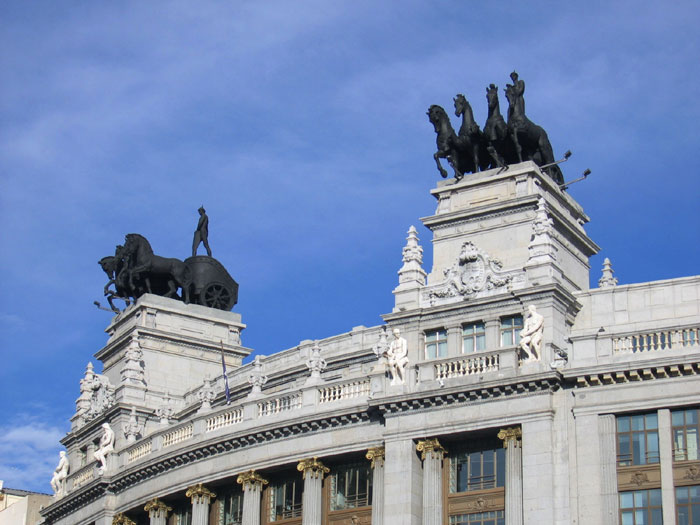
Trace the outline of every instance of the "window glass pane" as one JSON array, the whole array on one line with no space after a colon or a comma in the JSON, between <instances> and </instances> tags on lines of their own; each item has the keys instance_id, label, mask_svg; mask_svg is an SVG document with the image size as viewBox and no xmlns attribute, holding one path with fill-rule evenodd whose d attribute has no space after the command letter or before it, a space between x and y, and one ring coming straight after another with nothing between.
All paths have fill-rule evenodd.
<instances>
[{"instance_id":1,"label":"window glass pane","mask_svg":"<svg viewBox=\"0 0 700 525\"><path fill-rule=\"evenodd\" d=\"M476 350L484 350L485 348L485 334L481 334L476 336Z\"/></svg>"},{"instance_id":2,"label":"window glass pane","mask_svg":"<svg viewBox=\"0 0 700 525\"><path fill-rule=\"evenodd\" d=\"M632 492L623 492L621 493L620 494L620 504L621 508L632 508L634 507L633 498L634 497Z\"/></svg>"},{"instance_id":3,"label":"window glass pane","mask_svg":"<svg viewBox=\"0 0 700 525\"><path fill-rule=\"evenodd\" d=\"M647 491L635 491L634 494L634 505L636 508L643 507L647 506Z\"/></svg>"},{"instance_id":4,"label":"window glass pane","mask_svg":"<svg viewBox=\"0 0 700 525\"><path fill-rule=\"evenodd\" d=\"M617 431L620 432L629 432L630 428L630 422L629 417L624 416L626 417L618 417L617 420Z\"/></svg>"},{"instance_id":5,"label":"window glass pane","mask_svg":"<svg viewBox=\"0 0 700 525\"><path fill-rule=\"evenodd\" d=\"M684 487L680 487L676 488L676 500L677 504L688 504L689 502L688 488Z\"/></svg>"},{"instance_id":6,"label":"window glass pane","mask_svg":"<svg viewBox=\"0 0 700 525\"><path fill-rule=\"evenodd\" d=\"M693 409L685 411L685 417L687 426L688 425L697 425L698 423L698 414L699 410L697 409Z\"/></svg>"},{"instance_id":7,"label":"window glass pane","mask_svg":"<svg viewBox=\"0 0 700 525\"><path fill-rule=\"evenodd\" d=\"M501 346L504 347L511 346L512 344L512 334L509 332L503 332L501 335Z\"/></svg>"},{"instance_id":8,"label":"window glass pane","mask_svg":"<svg viewBox=\"0 0 700 525\"><path fill-rule=\"evenodd\" d=\"M662 511L659 507L655 509L651 509L651 520L650 525L652 525L657 524L662 525L663 522L662 517Z\"/></svg>"},{"instance_id":9,"label":"window glass pane","mask_svg":"<svg viewBox=\"0 0 700 525\"><path fill-rule=\"evenodd\" d=\"M683 426L684 424L684 411L675 411L673 412L672 413L672 425L675 426Z\"/></svg>"},{"instance_id":10,"label":"window glass pane","mask_svg":"<svg viewBox=\"0 0 700 525\"><path fill-rule=\"evenodd\" d=\"M635 525L633 512L629 511L622 513L622 525Z\"/></svg>"},{"instance_id":11,"label":"window glass pane","mask_svg":"<svg viewBox=\"0 0 700 525\"><path fill-rule=\"evenodd\" d=\"M632 434L632 458L633 464L637 465L642 464L646 464L645 458L644 435L640 433Z\"/></svg>"},{"instance_id":12,"label":"window glass pane","mask_svg":"<svg viewBox=\"0 0 700 525\"><path fill-rule=\"evenodd\" d=\"M686 436L686 451L688 460L697 460L698 458L699 439L698 432L698 428L688 428Z\"/></svg>"},{"instance_id":13,"label":"window glass pane","mask_svg":"<svg viewBox=\"0 0 700 525\"><path fill-rule=\"evenodd\" d=\"M662 505L661 500L661 490L659 489L652 489L654 490L649 490L649 506L658 506L660 507Z\"/></svg>"},{"instance_id":14,"label":"window glass pane","mask_svg":"<svg viewBox=\"0 0 700 525\"><path fill-rule=\"evenodd\" d=\"M644 429L644 416L642 415L634 415L636 416L631 416L630 421L631 419L631 429L634 431L643 431Z\"/></svg>"},{"instance_id":15,"label":"window glass pane","mask_svg":"<svg viewBox=\"0 0 700 525\"><path fill-rule=\"evenodd\" d=\"M647 433L647 459L648 463L659 463L658 433L655 432L651 433Z\"/></svg>"},{"instance_id":16,"label":"window glass pane","mask_svg":"<svg viewBox=\"0 0 700 525\"><path fill-rule=\"evenodd\" d=\"M657 421L658 421L656 412L652 414L647 414L645 417L646 427L647 431L649 429L657 429L658 425Z\"/></svg>"},{"instance_id":17,"label":"window glass pane","mask_svg":"<svg viewBox=\"0 0 700 525\"><path fill-rule=\"evenodd\" d=\"M475 351L474 344L474 339L470 337L471 338L468 338L464 339L463 350L464 353L470 353Z\"/></svg>"},{"instance_id":18,"label":"window glass pane","mask_svg":"<svg viewBox=\"0 0 700 525\"><path fill-rule=\"evenodd\" d=\"M447 343L445 342L440 342L439 345L439 357L446 357L447 355Z\"/></svg>"}]
</instances>

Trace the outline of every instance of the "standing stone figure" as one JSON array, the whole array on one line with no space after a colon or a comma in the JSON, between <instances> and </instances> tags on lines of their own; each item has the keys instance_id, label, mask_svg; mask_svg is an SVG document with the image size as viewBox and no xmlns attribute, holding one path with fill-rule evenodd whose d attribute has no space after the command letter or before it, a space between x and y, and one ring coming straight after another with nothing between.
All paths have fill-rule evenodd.
<instances>
[{"instance_id":1,"label":"standing stone figure","mask_svg":"<svg viewBox=\"0 0 700 525\"><path fill-rule=\"evenodd\" d=\"M54 492L54 498L60 498L66 495L66 481L69 471L69 462L66 456L66 451L60 451L59 453L60 459L50 482L52 488Z\"/></svg>"},{"instance_id":2,"label":"standing stone figure","mask_svg":"<svg viewBox=\"0 0 700 525\"><path fill-rule=\"evenodd\" d=\"M535 360L539 359L544 325L544 317L537 313L535 305L528 305L528 313L524 323L524 327L520 334L520 346L527 356L528 360Z\"/></svg>"},{"instance_id":3,"label":"standing stone figure","mask_svg":"<svg viewBox=\"0 0 700 525\"><path fill-rule=\"evenodd\" d=\"M198 211L200 215L196 231L195 230L192 248L192 257L196 256L198 247L200 243L203 243L209 257L211 257L212 253L208 241L208 218L203 207L200 207Z\"/></svg>"},{"instance_id":4,"label":"standing stone figure","mask_svg":"<svg viewBox=\"0 0 700 525\"><path fill-rule=\"evenodd\" d=\"M99 473L103 474L107 466L106 463L106 458L109 453L114 452L115 434L108 423L104 423L102 426L104 433L100 439L99 448L94 453L95 459L100 462Z\"/></svg>"},{"instance_id":5,"label":"standing stone figure","mask_svg":"<svg viewBox=\"0 0 700 525\"><path fill-rule=\"evenodd\" d=\"M400 330L396 327L393 331L394 340L392 340L386 353L389 369L392 376L391 385L400 384L404 384L405 380L405 369L408 363L407 340L400 336Z\"/></svg>"}]
</instances>

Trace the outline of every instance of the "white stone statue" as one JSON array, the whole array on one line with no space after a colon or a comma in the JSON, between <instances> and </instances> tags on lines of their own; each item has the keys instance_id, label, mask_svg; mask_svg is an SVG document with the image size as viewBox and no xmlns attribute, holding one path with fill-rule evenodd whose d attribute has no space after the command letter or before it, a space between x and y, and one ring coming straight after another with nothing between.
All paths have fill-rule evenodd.
<instances>
[{"instance_id":1,"label":"white stone statue","mask_svg":"<svg viewBox=\"0 0 700 525\"><path fill-rule=\"evenodd\" d=\"M394 327L393 332L394 339L391 342L386 352L387 362L392 377L391 384L405 384L405 371L408 361L407 340L400 336L400 330Z\"/></svg>"},{"instance_id":2,"label":"white stone statue","mask_svg":"<svg viewBox=\"0 0 700 525\"><path fill-rule=\"evenodd\" d=\"M527 360L539 360L540 354L544 324L544 317L537 313L535 305L528 305L528 313L524 323L524 327L520 334L520 346L527 356Z\"/></svg>"},{"instance_id":3,"label":"white stone statue","mask_svg":"<svg viewBox=\"0 0 700 525\"><path fill-rule=\"evenodd\" d=\"M60 451L59 454L60 459L50 482L52 488L54 492L54 498L60 498L66 495L66 480L69 473L69 462L65 451Z\"/></svg>"},{"instance_id":4,"label":"white stone statue","mask_svg":"<svg viewBox=\"0 0 700 525\"><path fill-rule=\"evenodd\" d=\"M106 462L107 455L114 452L115 434L108 423L104 423L102 426L104 432L100 440L99 447L94 453L95 460L100 461L99 474L103 474L107 467Z\"/></svg>"},{"instance_id":5,"label":"white stone statue","mask_svg":"<svg viewBox=\"0 0 700 525\"><path fill-rule=\"evenodd\" d=\"M316 340L314 345L311 349L311 354L309 358L306 362L307 368L308 366L310 373L311 371L310 379L320 379L321 373L327 366L325 359L321 357L321 349Z\"/></svg>"}]
</instances>

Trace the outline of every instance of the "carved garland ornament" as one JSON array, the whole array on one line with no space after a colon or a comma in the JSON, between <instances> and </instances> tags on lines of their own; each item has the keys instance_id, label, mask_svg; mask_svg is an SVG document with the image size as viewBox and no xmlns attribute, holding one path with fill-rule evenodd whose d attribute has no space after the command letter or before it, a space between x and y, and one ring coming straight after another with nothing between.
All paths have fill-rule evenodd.
<instances>
[{"instance_id":1,"label":"carved garland ornament","mask_svg":"<svg viewBox=\"0 0 700 525\"><path fill-rule=\"evenodd\" d=\"M421 453L421 459L424 460L426 459L427 455L431 454L431 457L441 459L447 451L439 442L437 438L428 439L419 441L416 447L417 451Z\"/></svg>"},{"instance_id":2,"label":"carved garland ornament","mask_svg":"<svg viewBox=\"0 0 700 525\"><path fill-rule=\"evenodd\" d=\"M648 477L646 473L641 471L637 471L631 475L630 480L631 483L635 483L638 487L645 483L649 481Z\"/></svg>"},{"instance_id":3,"label":"carved garland ornament","mask_svg":"<svg viewBox=\"0 0 700 525\"><path fill-rule=\"evenodd\" d=\"M521 427L512 427L510 428L501 429L498 434L497 437L503 441L503 447L508 448L510 442L515 448L519 448L521 444L522 432Z\"/></svg>"},{"instance_id":4,"label":"carved garland ornament","mask_svg":"<svg viewBox=\"0 0 700 525\"><path fill-rule=\"evenodd\" d=\"M385 455L385 451L384 447L374 447L367 450L366 459L371 460L371 468L373 469L377 466L382 467L384 464Z\"/></svg>"},{"instance_id":5,"label":"carved garland ornament","mask_svg":"<svg viewBox=\"0 0 700 525\"><path fill-rule=\"evenodd\" d=\"M172 508L167 505L163 502L158 499L159 498L154 498L145 505L144 510L149 513L149 516L162 517L167 517L167 514L172 511Z\"/></svg>"},{"instance_id":6,"label":"carved garland ornament","mask_svg":"<svg viewBox=\"0 0 700 525\"><path fill-rule=\"evenodd\" d=\"M269 482L253 470L249 470L249 471L239 474L237 478L237 483L241 485L244 489L249 489L253 488L258 490L262 490L263 486L268 485Z\"/></svg>"},{"instance_id":7,"label":"carved garland ornament","mask_svg":"<svg viewBox=\"0 0 700 525\"><path fill-rule=\"evenodd\" d=\"M186 492L186 497L191 498L193 504L198 503L209 503L210 500L216 497L216 494L212 492L200 483L199 484L189 487Z\"/></svg>"},{"instance_id":8,"label":"carved garland ornament","mask_svg":"<svg viewBox=\"0 0 700 525\"><path fill-rule=\"evenodd\" d=\"M316 456L312 458L300 461L297 466L297 470L303 473L303 478L306 479L307 472L314 478L322 477L326 474L330 472L330 469L324 466L322 462L321 463Z\"/></svg>"}]
</instances>

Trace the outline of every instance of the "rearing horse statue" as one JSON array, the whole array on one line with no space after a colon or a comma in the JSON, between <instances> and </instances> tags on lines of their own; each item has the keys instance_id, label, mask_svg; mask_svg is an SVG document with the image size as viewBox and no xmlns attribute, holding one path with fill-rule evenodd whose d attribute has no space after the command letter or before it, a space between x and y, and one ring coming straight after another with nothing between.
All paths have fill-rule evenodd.
<instances>
[{"instance_id":1,"label":"rearing horse statue","mask_svg":"<svg viewBox=\"0 0 700 525\"><path fill-rule=\"evenodd\" d=\"M457 139L457 146L467 154L471 154L471 171L475 173L476 171L481 170L488 169L490 164L485 153L485 142L484 137L478 125L474 119L473 112L471 106L463 94L459 94L454 97L455 116L462 116L462 122Z\"/></svg>"},{"instance_id":2,"label":"rearing horse statue","mask_svg":"<svg viewBox=\"0 0 700 525\"><path fill-rule=\"evenodd\" d=\"M437 150L433 155L440 173L443 178L447 177L448 173L442 166L439 159L445 157L454 171L454 176L456 180L461 180L465 173L473 172L477 169L474 163L473 152L470 147L465 147L465 143L458 137L453 128L446 112L441 106L435 105L431 105L427 113L437 135L436 140L437 146Z\"/></svg>"},{"instance_id":3,"label":"rearing horse statue","mask_svg":"<svg viewBox=\"0 0 700 525\"><path fill-rule=\"evenodd\" d=\"M486 88L488 109L488 115L483 132L486 143L486 148L493 161L492 167L507 168L507 165L516 162L517 158L514 154L514 150L507 124L501 114L497 85L491 84Z\"/></svg>"}]
</instances>

